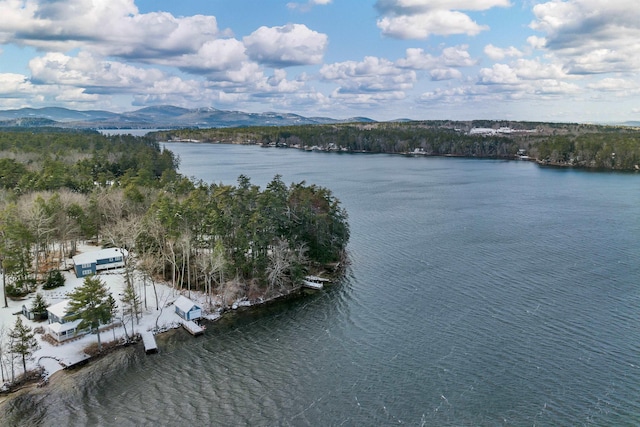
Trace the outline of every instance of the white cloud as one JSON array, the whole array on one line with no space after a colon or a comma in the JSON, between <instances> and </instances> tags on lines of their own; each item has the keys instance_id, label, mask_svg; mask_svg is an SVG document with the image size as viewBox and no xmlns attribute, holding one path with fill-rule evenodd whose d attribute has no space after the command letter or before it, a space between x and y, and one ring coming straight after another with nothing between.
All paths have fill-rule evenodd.
<instances>
[{"instance_id":1,"label":"white cloud","mask_svg":"<svg viewBox=\"0 0 640 427\"><path fill-rule=\"evenodd\" d=\"M204 43L226 34L218 29L216 17L199 15L178 18L166 12L155 12L140 14L133 0L97 0L89 1L81 0L53 1L35 0L26 2L18 0L5 0L0 18L0 42L31 46L43 50L65 52L78 48L88 48L95 54L125 58L131 58L152 63L158 60L197 52Z\"/></svg>"},{"instance_id":2,"label":"white cloud","mask_svg":"<svg viewBox=\"0 0 640 427\"><path fill-rule=\"evenodd\" d=\"M526 80L547 80L551 79L562 80L568 78L566 74L558 64L549 63L545 63L538 59L531 60L527 59L518 59L509 65L499 63L495 64L490 68L482 68L479 72L479 82L482 84L516 84Z\"/></svg>"},{"instance_id":3,"label":"white cloud","mask_svg":"<svg viewBox=\"0 0 640 427\"><path fill-rule=\"evenodd\" d=\"M622 92L633 91L637 93L640 88L640 84L637 82L625 79L619 78L605 78L598 81L587 85L588 88L598 91L609 92Z\"/></svg>"},{"instance_id":4,"label":"white cloud","mask_svg":"<svg viewBox=\"0 0 640 427\"><path fill-rule=\"evenodd\" d=\"M259 85L260 92L264 94L283 93L294 93L303 89L304 85L304 81L288 80L286 70L278 69L274 71L273 75L267 78L262 82Z\"/></svg>"},{"instance_id":5,"label":"white cloud","mask_svg":"<svg viewBox=\"0 0 640 427\"><path fill-rule=\"evenodd\" d=\"M432 79L432 80L436 81L447 80L455 79L462 80L463 76L459 70L452 68L438 68L431 70L430 74Z\"/></svg>"},{"instance_id":6,"label":"white cloud","mask_svg":"<svg viewBox=\"0 0 640 427\"><path fill-rule=\"evenodd\" d=\"M309 0L305 3L293 2L286 3L288 8L294 10L299 10L303 12L306 12L310 10L315 6L323 6L332 3L332 0Z\"/></svg>"},{"instance_id":7,"label":"white cloud","mask_svg":"<svg viewBox=\"0 0 640 427\"><path fill-rule=\"evenodd\" d=\"M465 86L450 88L436 88L435 90L421 94L418 101L429 103L434 102L461 103L467 101L473 97L477 97L484 88L479 88L481 89Z\"/></svg>"},{"instance_id":8,"label":"white cloud","mask_svg":"<svg viewBox=\"0 0 640 427\"><path fill-rule=\"evenodd\" d=\"M479 82L483 84L494 85L492 84L506 85L519 84L520 80L515 69L506 64L495 64L490 68L482 68L479 72Z\"/></svg>"},{"instance_id":9,"label":"white cloud","mask_svg":"<svg viewBox=\"0 0 640 427\"><path fill-rule=\"evenodd\" d=\"M515 47L511 46L507 48L501 48L497 47L492 44L485 45L484 52L490 59L495 60L502 60L506 57L522 57L523 53Z\"/></svg>"},{"instance_id":10,"label":"white cloud","mask_svg":"<svg viewBox=\"0 0 640 427\"><path fill-rule=\"evenodd\" d=\"M18 96L32 90L32 85L28 80L26 76L20 74L10 73L0 73L0 98Z\"/></svg>"},{"instance_id":11,"label":"white cloud","mask_svg":"<svg viewBox=\"0 0 640 427\"><path fill-rule=\"evenodd\" d=\"M368 56L362 62L350 61L325 65L321 68L320 73L322 79L329 82L333 82L339 85L341 92L361 93L372 92L398 92L410 89L412 88L417 79L415 71L399 68L392 62L386 59Z\"/></svg>"},{"instance_id":12,"label":"white cloud","mask_svg":"<svg viewBox=\"0 0 640 427\"><path fill-rule=\"evenodd\" d=\"M472 59L468 51L468 45L446 47L440 56L434 56L425 52L420 48L410 48L406 50L405 58L397 60L396 63L399 67L418 70L423 69L428 69L448 67L469 67L477 64L477 60Z\"/></svg>"},{"instance_id":13,"label":"white cloud","mask_svg":"<svg viewBox=\"0 0 640 427\"><path fill-rule=\"evenodd\" d=\"M255 61L279 68L286 66L316 64L321 62L328 43L327 35L316 32L301 24L289 24L284 26L270 27L261 27L250 35L243 38L249 57Z\"/></svg>"},{"instance_id":14,"label":"white cloud","mask_svg":"<svg viewBox=\"0 0 640 427\"><path fill-rule=\"evenodd\" d=\"M466 14L459 10L465 10L480 11L489 9L496 6L505 7L510 5L509 0L380 0L375 4L382 17L376 22L383 34L390 37L402 39L425 39L432 35L443 35L464 34L474 36L481 32L490 29L485 25L481 25L475 22Z\"/></svg>"},{"instance_id":15,"label":"white cloud","mask_svg":"<svg viewBox=\"0 0 640 427\"><path fill-rule=\"evenodd\" d=\"M116 88L121 92L136 92L146 90L154 82L162 80L166 77L163 72L153 69L146 69L134 67L120 62L100 60L85 52L81 52L76 58L59 53L48 53L41 57L33 58L29 63L33 82L42 85L61 85L89 89L94 92L109 92Z\"/></svg>"},{"instance_id":16,"label":"white cloud","mask_svg":"<svg viewBox=\"0 0 640 427\"><path fill-rule=\"evenodd\" d=\"M548 50L560 59L571 74L591 74L615 72L640 72L640 46L637 42L640 37L640 8L635 0L573 0L559 1L555 0L538 4L533 7L533 12L536 18L530 25L531 28L545 34L542 38L536 37L529 40L531 45Z\"/></svg>"},{"instance_id":17,"label":"white cloud","mask_svg":"<svg viewBox=\"0 0 640 427\"><path fill-rule=\"evenodd\" d=\"M179 57L156 61L160 64L169 65L173 65L182 70L195 74L199 74L208 75L214 73L218 73L227 70L240 70L248 60L245 50L244 44L233 38L227 39L216 39L205 42L196 52L182 55Z\"/></svg>"}]
</instances>

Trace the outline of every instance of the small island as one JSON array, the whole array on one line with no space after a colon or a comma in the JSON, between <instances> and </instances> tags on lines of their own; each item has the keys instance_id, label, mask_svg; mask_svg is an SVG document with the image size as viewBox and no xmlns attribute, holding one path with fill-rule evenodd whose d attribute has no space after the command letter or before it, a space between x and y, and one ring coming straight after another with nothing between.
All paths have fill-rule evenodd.
<instances>
[{"instance_id":1,"label":"small island","mask_svg":"<svg viewBox=\"0 0 640 427\"><path fill-rule=\"evenodd\" d=\"M5 393L28 381L46 383L47 375L66 366L84 362L89 357L108 349L140 340L141 334L155 334L193 320L218 318L226 311L262 303L300 293L307 276L339 277L347 259L346 248L349 238L348 214L328 189L302 182L286 185L277 174L264 190L253 184L247 176L239 176L237 185L209 184L188 179L177 172L178 159L150 138L126 136L106 136L93 132L49 131L32 132L0 132L0 257L3 273L4 301L0 301L0 372ZM197 319L188 318L190 309L180 311L185 299L192 302L200 314Z\"/></svg>"}]
</instances>

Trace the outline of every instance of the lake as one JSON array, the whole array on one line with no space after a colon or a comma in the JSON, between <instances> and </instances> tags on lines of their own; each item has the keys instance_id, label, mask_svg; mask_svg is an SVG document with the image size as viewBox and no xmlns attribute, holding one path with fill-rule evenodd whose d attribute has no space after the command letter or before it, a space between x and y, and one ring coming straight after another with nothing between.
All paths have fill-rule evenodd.
<instances>
[{"instance_id":1,"label":"lake","mask_svg":"<svg viewBox=\"0 0 640 427\"><path fill-rule=\"evenodd\" d=\"M70 379L51 385L42 399L16 400L7 415L11 421L33 425L270 425L315 426L414 425L418 426L505 425L640 425L640 178L639 174L599 173L565 169L541 168L529 162L309 152L251 146L168 143L163 145L180 156L182 173L209 182L234 184L241 173L263 188L278 173L286 184L302 181L328 187L348 211L351 228L350 267L342 282L298 299L235 314L209 326L204 336L195 339L180 329L159 338L159 355L145 356L141 347L127 349L80 370Z\"/></svg>"}]
</instances>

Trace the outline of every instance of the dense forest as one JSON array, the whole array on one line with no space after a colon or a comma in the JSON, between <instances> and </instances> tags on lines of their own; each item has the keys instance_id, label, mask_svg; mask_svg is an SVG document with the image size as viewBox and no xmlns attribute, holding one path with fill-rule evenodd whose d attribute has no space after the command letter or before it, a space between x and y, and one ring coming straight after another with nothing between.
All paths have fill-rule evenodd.
<instances>
[{"instance_id":1,"label":"dense forest","mask_svg":"<svg viewBox=\"0 0 640 427\"><path fill-rule=\"evenodd\" d=\"M347 214L330 190L301 182L287 185L276 175L264 190L252 184L249 178L240 175L236 185L209 184L188 179L177 173L178 161L171 151L162 149L155 139L129 136L105 136L95 132L30 131L0 132L0 257L7 281L5 295L18 296L34 291L39 284L55 278L61 263L76 253L78 241L91 241L103 246L123 247L129 251L128 263L147 280L164 280L176 287L223 295L227 302L239 297L258 298L277 294L297 286L303 276L344 260L349 234Z\"/></svg>"},{"instance_id":2,"label":"dense forest","mask_svg":"<svg viewBox=\"0 0 640 427\"><path fill-rule=\"evenodd\" d=\"M640 129L635 128L581 124L476 120L472 121L430 121L313 125L278 127L222 128L206 129L184 129L158 132L149 136L159 141L197 141L213 143L259 144L265 146L291 147L332 151L410 154L438 156L458 156L484 158L514 159L522 149L532 159L543 165L549 165L616 170L640 170ZM472 132L478 129L491 130L491 132Z\"/></svg>"}]
</instances>

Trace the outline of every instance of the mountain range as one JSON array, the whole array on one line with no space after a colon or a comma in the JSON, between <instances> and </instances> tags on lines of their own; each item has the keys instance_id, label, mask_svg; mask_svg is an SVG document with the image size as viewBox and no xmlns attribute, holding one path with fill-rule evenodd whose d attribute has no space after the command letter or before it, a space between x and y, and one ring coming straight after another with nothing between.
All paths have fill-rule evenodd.
<instances>
[{"instance_id":1,"label":"mountain range","mask_svg":"<svg viewBox=\"0 0 640 427\"><path fill-rule=\"evenodd\" d=\"M36 127L49 126L65 128L86 129L161 129L262 126L281 126L315 124L325 124L355 122L375 122L365 117L358 117L342 120L323 117L306 117L290 113L277 113L273 112L257 113L249 113L238 111L229 111L212 108L201 108L189 109L168 105L147 107L130 112L120 113L98 110L81 111L57 107L33 108L25 108L9 110L0 110L0 127Z\"/></svg>"}]
</instances>

